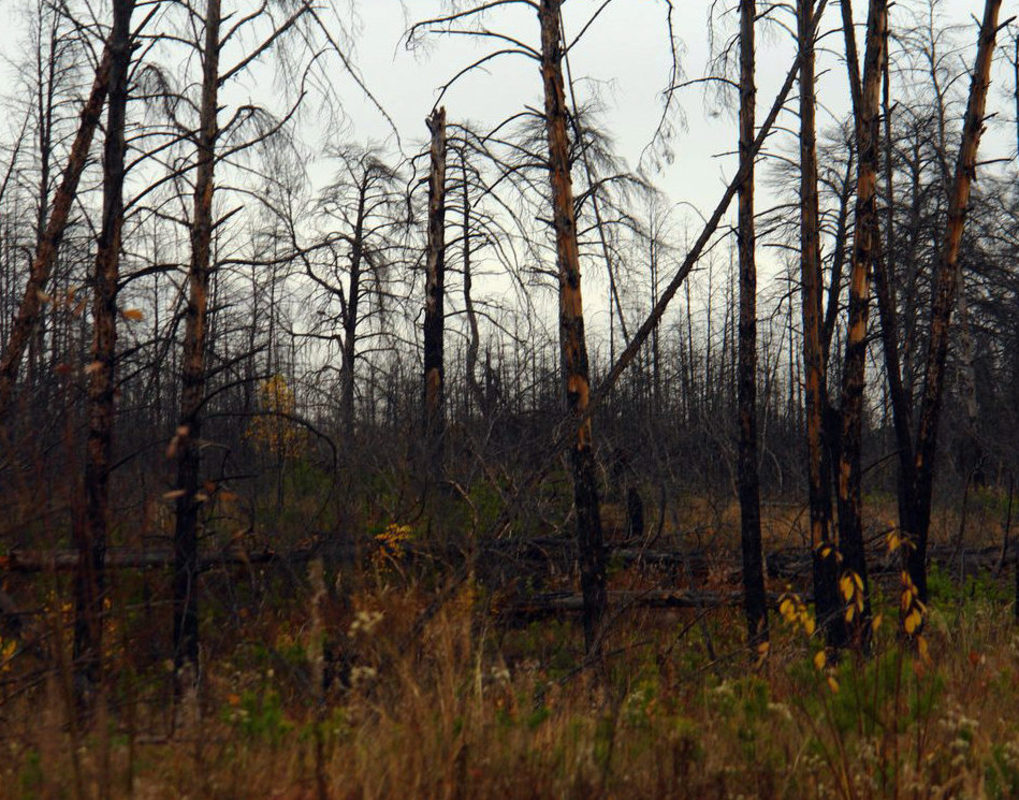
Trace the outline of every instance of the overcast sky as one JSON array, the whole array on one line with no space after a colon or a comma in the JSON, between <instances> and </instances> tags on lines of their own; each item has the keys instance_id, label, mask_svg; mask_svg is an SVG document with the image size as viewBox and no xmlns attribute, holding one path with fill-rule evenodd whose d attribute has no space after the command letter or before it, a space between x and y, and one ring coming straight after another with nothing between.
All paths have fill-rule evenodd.
<instances>
[{"instance_id":1,"label":"overcast sky","mask_svg":"<svg viewBox=\"0 0 1019 800\"><path fill-rule=\"evenodd\" d=\"M586 81L577 88L586 97L596 87L606 107L602 120L615 138L620 152L634 168L654 133L662 110L662 92L669 78L670 55L663 0L614 0L589 30L570 56L574 77ZM432 37L418 51L408 52L401 39L409 23L435 14L443 4L433 0L364 0L356 3L360 31L356 39L356 59L367 82L398 125L405 144L425 136L424 119L436 98L435 88L493 46L490 40L472 44L462 39ZM674 199L692 201L704 209L710 208L733 169L733 160L712 157L733 150L736 131L731 113L714 101L715 93L702 85L684 89L677 98L687 125L671 141L677 160L659 179ZM494 122L519 109L523 103L538 104L541 81L534 63L521 57L503 57L478 74L463 79L443 98L450 118ZM686 79L707 75L709 59L708 2L694 0L674 2L673 22ZM792 41L774 25L759 34L758 118L763 118L793 58ZM831 126L846 110L845 72L832 56L819 57L819 127ZM975 49L975 24L969 16L979 5L971 0L945 0L940 4L945 24L970 24L956 33L966 64L971 62ZM386 134L382 121L352 92L348 107L355 137L377 138ZM490 27L505 27L526 41L537 42L537 23L530 9L522 8L492 16ZM570 0L563 6L568 39L579 31L602 0ZM734 31L735 14L716 24L720 39ZM905 4L892 7L892 26L906 23ZM839 15L834 0L826 13L829 24L836 25ZM856 22L865 22L866 4L856 0Z\"/></svg>"},{"instance_id":2,"label":"overcast sky","mask_svg":"<svg viewBox=\"0 0 1019 800\"><path fill-rule=\"evenodd\" d=\"M662 92L668 84L671 59L664 0L612 0L571 53L570 64L582 102L596 92L605 107L600 121L614 136L619 154L635 168L654 134L662 112ZM351 56L365 82L397 126L405 154L413 151L425 136L424 119L436 101L437 87L492 48L493 40L425 36L416 49L408 50L404 36L410 24L439 14L449 5L439 0L336 0L339 17L349 22L353 49ZM716 92L701 85L683 89L677 97L683 122L670 142L675 158L671 166L651 176L684 216L696 220L687 203L708 215L735 169L734 150L736 131L732 110L719 105ZM457 83L443 99L450 121L469 120L490 125L529 104L540 105L540 77L533 60L506 55ZM674 0L673 26L685 79L701 78L709 72L709 0ZM762 120L793 58L793 44L787 31L774 24L761 27L758 37L758 120ZM336 79L348 122L347 141L393 141L390 126L350 79L337 72ZM819 128L831 127L846 111L845 71L838 58L840 39L829 37L831 52L819 54ZM1006 98L1012 87L1010 73L999 69L990 108L1001 111L998 134L986 137L982 157L1010 157L1014 151L1011 127L1014 113ZM961 25L955 35L960 63L971 64L975 50L976 21L970 16L984 4L968 0L944 0L940 4L943 23ZM532 10L523 6L501 9L489 18L489 26L536 45L539 30ZM603 0L570 0L563 5L567 38L574 38ZM909 12L923 3L905 0L891 9L893 32L910 24ZM9 59L19 60L17 24L10 24L0 34L0 43ZM732 12L716 18L716 36L721 41L734 32L737 16ZM246 91L256 103L265 87L254 83L240 86L233 98L242 102ZM16 20L15 8L26 0L0 0L5 19ZM839 24L838 5L832 0L826 15L826 31ZM855 0L855 17L860 25L865 21L866 3ZM254 6L253 0L224 0L224 12L235 5ZM313 129L305 133L312 151L321 146ZM312 169L324 171L333 167L318 161ZM312 175L313 182L320 183L326 175ZM795 125L789 116L779 124Z\"/></svg>"}]
</instances>

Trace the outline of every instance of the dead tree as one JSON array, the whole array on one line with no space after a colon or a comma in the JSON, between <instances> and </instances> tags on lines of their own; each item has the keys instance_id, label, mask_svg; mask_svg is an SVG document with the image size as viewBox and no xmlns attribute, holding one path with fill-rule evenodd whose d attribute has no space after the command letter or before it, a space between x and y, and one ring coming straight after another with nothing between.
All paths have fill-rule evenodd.
<instances>
[{"instance_id":1,"label":"dead tree","mask_svg":"<svg viewBox=\"0 0 1019 800\"><path fill-rule=\"evenodd\" d=\"M959 251L967 213L972 181L975 176L978 147L985 120L985 110L998 23L1001 0L986 0L959 151L950 194L946 230L934 282L929 345L915 441L912 495L907 504L908 517L900 521L906 541L905 560L910 579L915 587L920 604L927 601L926 559L931 510L938 427L942 403L951 318L960 281ZM907 620L913 608L905 612Z\"/></svg>"},{"instance_id":2,"label":"dead tree","mask_svg":"<svg viewBox=\"0 0 1019 800\"><path fill-rule=\"evenodd\" d=\"M811 539L814 556L813 579L817 618L824 629L828 647L841 647L845 641L845 627L839 609L837 590L837 552L832 531L830 486L830 449L824 417L828 405L826 385L827 364L822 346L823 326L821 299L823 285L820 253L815 110L815 66L814 48L816 26L814 0L799 0L797 10L800 68L799 72L800 150L800 225L803 349L808 465L808 493Z\"/></svg>"},{"instance_id":3,"label":"dead tree","mask_svg":"<svg viewBox=\"0 0 1019 800\"><path fill-rule=\"evenodd\" d=\"M851 604L846 614L853 617L855 634L863 645L869 634L870 606L862 525L862 475L861 456L866 349L872 266L880 247L877 200L877 182L880 148L879 124L882 75L886 67L888 16L886 0L872 0L869 8L865 49L863 80L855 110L858 165L854 238L849 287L849 316L840 405L841 415L838 480L839 540L843 575L848 577L841 585L849 588L843 599Z\"/></svg>"},{"instance_id":4,"label":"dead tree","mask_svg":"<svg viewBox=\"0 0 1019 800\"><path fill-rule=\"evenodd\" d=\"M541 73L544 87L545 115L559 284L560 338L561 366L568 411L579 423L570 451L582 592L584 600L583 622L586 650L593 654L599 647L599 631L606 607L605 562L590 418L585 417L590 395L589 372L583 316L579 254L569 158L569 145L562 65L563 45L560 21L560 0L541 0L538 10L541 32Z\"/></svg>"},{"instance_id":5,"label":"dead tree","mask_svg":"<svg viewBox=\"0 0 1019 800\"><path fill-rule=\"evenodd\" d=\"M424 326L424 439L427 465L432 483L441 478L444 446L444 410L445 250L446 108L437 108L426 121L431 134L426 263L426 292Z\"/></svg>"},{"instance_id":6,"label":"dead tree","mask_svg":"<svg viewBox=\"0 0 1019 800\"><path fill-rule=\"evenodd\" d=\"M116 0L113 4L113 25L110 35L109 98L103 164L103 207L93 278L93 337L88 392L88 434L84 478L85 518L74 526L78 559L75 584L74 658L76 673L84 678L91 689L98 686L102 676L102 616L104 597L104 564L109 516L109 486L113 432L117 325L117 298L123 218L123 192L125 172L125 123L128 94L128 75L132 52L130 20L135 6L134 0Z\"/></svg>"},{"instance_id":7,"label":"dead tree","mask_svg":"<svg viewBox=\"0 0 1019 800\"><path fill-rule=\"evenodd\" d=\"M111 60L110 49L106 47L97 68L90 93L82 109L78 128L60 184L54 196L52 210L35 252L22 298L0 361L0 427L6 423L21 362L37 323L45 290L57 252L64 234L81 175L86 164L91 144L109 88Z\"/></svg>"},{"instance_id":8,"label":"dead tree","mask_svg":"<svg viewBox=\"0 0 1019 800\"><path fill-rule=\"evenodd\" d=\"M191 231L191 260L188 272L188 291L183 348L181 404L179 422L175 439L177 451L176 520L174 543L173 613L174 623L173 639L174 665L178 675L178 691L184 680L196 681L199 655L197 596L198 562L198 518L202 502L199 492L200 466L201 407L205 396L206 372L206 340L208 325L208 296L212 271L211 249L213 230L214 172L218 134L218 92L221 82L219 66L221 13L220 0L208 0L205 17L204 46L201 51L203 76L196 146L197 156ZM185 678L180 675L186 666L192 673Z\"/></svg>"},{"instance_id":9,"label":"dead tree","mask_svg":"<svg viewBox=\"0 0 1019 800\"><path fill-rule=\"evenodd\" d=\"M756 393L757 369L757 290L754 211L754 151L756 90L755 83L755 36L756 0L740 0L740 88L739 143L740 170L744 177L739 189L738 212L739 290L740 296L738 390L739 452L738 469L745 614L748 628L748 641L752 648L761 648L768 640L767 609L763 570L758 465Z\"/></svg>"}]
</instances>

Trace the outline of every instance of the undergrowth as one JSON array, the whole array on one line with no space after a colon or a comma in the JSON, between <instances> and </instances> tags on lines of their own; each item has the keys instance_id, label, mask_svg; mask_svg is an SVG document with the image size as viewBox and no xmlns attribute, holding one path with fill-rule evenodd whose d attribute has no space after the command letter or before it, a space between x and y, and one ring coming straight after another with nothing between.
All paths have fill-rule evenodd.
<instances>
[{"instance_id":1,"label":"undergrowth","mask_svg":"<svg viewBox=\"0 0 1019 800\"><path fill-rule=\"evenodd\" d=\"M445 600L435 608L436 593L380 564L371 577L341 596L333 591L327 630L318 632L308 610L293 602L206 658L201 715L187 726L171 730L166 675L121 669L87 725L72 725L59 676L7 694L1 708L4 756L0 761L0 795L7 797L199 797L474 798L590 797L725 798L1014 797L1019 791L1019 633L999 599L973 595L963 587L956 607L932 608L926 630L929 645L926 659L899 645L891 622L877 628L870 658L848 656L832 664L794 607L773 616L771 649L755 670L743 646L739 611L719 609L710 613L625 611L612 622L601 664L584 662L580 635L568 618L512 626L492 615L490 596L466 579L440 593ZM328 688L315 686L313 663L324 651L330 659Z\"/></svg>"}]
</instances>

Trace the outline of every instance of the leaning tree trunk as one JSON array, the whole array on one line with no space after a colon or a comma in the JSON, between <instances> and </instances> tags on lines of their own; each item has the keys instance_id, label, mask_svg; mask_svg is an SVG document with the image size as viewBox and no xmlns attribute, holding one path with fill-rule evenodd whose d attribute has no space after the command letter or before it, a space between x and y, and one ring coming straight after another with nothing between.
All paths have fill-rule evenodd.
<instances>
[{"instance_id":1,"label":"leaning tree trunk","mask_svg":"<svg viewBox=\"0 0 1019 800\"><path fill-rule=\"evenodd\" d=\"M598 652L600 627L606 608L604 553L590 418L585 417L590 398L589 369L584 328L578 243L570 167L562 62L563 54L560 25L560 0L541 0L538 12L541 29L541 71L544 85L545 115L559 281L560 341L562 370L568 411L579 421L570 455L573 479L582 593L584 602L583 621L587 653Z\"/></svg>"},{"instance_id":2,"label":"leaning tree trunk","mask_svg":"<svg viewBox=\"0 0 1019 800\"><path fill-rule=\"evenodd\" d=\"M355 411L354 407L358 325L360 321L360 303L362 274L365 257L364 246L364 232L367 208L368 177L366 173L359 187L358 202L353 235L351 242L349 292L342 319L344 331L343 346L341 414L345 434L348 442L353 443L355 431Z\"/></svg>"},{"instance_id":3,"label":"leaning tree trunk","mask_svg":"<svg viewBox=\"0 0 1019 800\"><path fill-rule=\"evenodd\" d=\"M951 316L960 282L959 253L972 182L975 175L977 152L982 131L1001 0L987 0L981 25L978 49L964 122L962 139L949 201L946 232L934 285L929 346L915 448L914 487L909 517L902 521L903 532L909 543L906 549L906 566L920 603L927 602L926 558L931 511L937 432L943 395ZM904 617L907 621L913 613L911 608ZM911 632L912 625L907 625L907 633Z\"/></svg>"},{"instance_id":4,"label":"leaning tree trunk","mask_svg":"<svg viewBox=\"0 0 1019 800\"><path fill-rule=\"evenodd\" d=\"M427 246L426 255L426 297L424 323L424 431L425 452L430 484L441 479L443 457L444 421L444 320L445 232L446 115L445 108L438 108L426 121L431 134Z\"/></svg>"},{"instance_id":5,"label":"leaning tree trunk","mask_svg":"<svg viewBox=\"0 0 1019 800\"><path fill-rule=\"evenodd\" d=\"M739 149L740 165L744 178L739 190L738 227L740 309L738 383L739 453L738 476L741 516L741 537L745 611L749 644L765 654L768 637L767 606L763 571L757 443L756 388L757 354L755 233L754 216L754 154L756 89L755 84L755 34L756 0L740 0L740 120Z\"/></svg>"},{"instance_id":6,"label":"leaning tree trunk","mask_svg":"<svg viewBox=\"0 0 1019 800\"><path fill-rule=\"evenodd\" d=\"M52 210L33 259L23 296L0 362L0 427L6 423L21 361L35 329L41 308L43 293L65 230L80 178L86 164L90 147L110 83L111 53L107 46L100 60L89 96L80 114L79 126L70 150L66 167L54 198Z\"/></svg>"},{"instance_id":7,"label":"leaning tree trunk","mask_svg":"<svg viewBox=\"0 0 1019 800\"><path fill-rule=\"evenodd\" d=\"M74 661L76 674L85 680L78 685L88 690L98 686L102 676L101 654L104 569L109 510L109 484L114 416L117 298L123 214L123 190L125 171L125 125L131 45L130 23L135 0L116 0L113 4L113 24L110 36L109 99L103 165L104 169L102 218L93 278L93 337L88 392L88 434L84 475L85 513L83 524L74 525L78 558L75 580Z\"/></svg>"},{"instance_id":8,"label":"leaning tree trunk","mask_svg":"<svg viewBox=\"0 0 1019 800\"><path fill-rule=\"evenodd\" d=\"M801 185L800 192L801 285L808 463L808 494L813 562L813 580L817 618L825 630L827 645L840 648L845 642L845 627L839 609L836 583L837 573L837 554L832 534L829 460L824 416L827 405L826 364L822 346L823 324L821 304L822 282L819 236L819 210L816 148L814 42L815 33L813 0L799 0L797 17L800 48L799 85Z\"/></svg>"},{"instance_id":9,"label":"leaning tree trunk","mask_svg":"<svg viewBox=\"0 0 1019 800\"><path fill-rule=\"evenodd\" d=\"M203 79L197 147L197 160L191 233L191 259L188 278L189 287L183 348L181 408L177 436L178 462L173 592L174 644L174 664L177 674L176 687L179 692L188 689L185 681L196 682L198 677L199 645L197 581L199 572L198 551L198 519L202 501L199 491L200 461L201 408L205 397L208 295L212 270L211 253L215 150L218 136L217 108L219 73L220 0L208 0L203 55Z\"/></svg>"},{"instance_id":10,"label":"leaning tree trunk","mask_svg":"<svg viewBox=\"0 0 1019 800\"><path fill-rule=\"evenodd\" d=\"M888 32L887 0L871 0L867 26L863 79L857 107L856 132L858 156L856 215L849 289L849 318L841 397L841 423L838 478L839 534L843 574L840 584L858 644L865 645L869 636L870 605L862 526L861 448L867 333L872 265L880 248L876 185L879 163L879 111Z\"/></svg>"}]
</instances>

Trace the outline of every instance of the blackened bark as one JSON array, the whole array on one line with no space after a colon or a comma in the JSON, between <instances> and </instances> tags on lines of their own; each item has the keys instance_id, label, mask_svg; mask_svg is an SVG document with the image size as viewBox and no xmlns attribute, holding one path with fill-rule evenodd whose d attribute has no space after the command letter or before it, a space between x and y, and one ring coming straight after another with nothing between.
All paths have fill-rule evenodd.
<instances>
[{"instance_id":1,"label":"blackened bark","mask_svg":"<svg viewBox=\"0 0 1019 800\"><path fill-rule=\"evenodd\" d=\"M839 610L837 588L837 556L831 520L830 465L828 458L824 419L827 402L825 359L822 347L823 325L821 303L822 281L820 253L816 146L814 44L815 33L813 0L799 0L797 14L800 54L799 85L801 186L800 192L801 277L806 430L808 459L808 496L813 563L813 580L817 619L824 631L828 647L844 647L846 636L844 622Z\"/></svg>"},{"instance_id":2,"label":"blackened bark","mask_svg":"<svg viewBox=\"0 0 1019 800\"><path fill-rule=\"evenodd\" d=\"M76 674L85 680L78 686L95 688L102 679L102 620L104 596L104 564L107 538L115 382L117 295L123 214L123 190L125 170L125 125L131 46L130 22L135 0L116 0L113 4L113 24L110 36L109 99L103 165L104 169L102 218L93 277L93 337L88 392L88 432L84 473L85 523L73 526L77 534L78 566L75 577L75 617L73 654Z\"/></svg>"},{"instance_id":3,"label":"blackened bark","mask_svg":"<svg viewBox=\"0 0 1019 800\"><path fill-rule=\"evenodd\" d=\"M541 0L538 12L541 29L541 71L544 85L545 115L559 279L560 339L562 369L568 411L580 422L570 454L573 481L582 592L584 600L583 623L587 653L594 654L598 651L600 627L606 608L604 552L590 418L584 418L590 399L589 369L584 328L578 243L570 167L562 64L563 52L559 17L561 0Z\"/></svg>"},{"instance_id":4,"label":"blackened bark","mask_svg":"<svg viewBox=\"0 0 1019 800\"><path fill-rule=\"evenodd\" d=\"M754 221L754 154L756 89L755 84L755 34L756 0L740 0L740 120L739 149L740 165L744 178L739 190L738 229L740 309L739 324L738 404L739 434L738 484L741 515L741 539L745 613L749 643L755 650L768 641L767 601L764 583L759 490L756 397L757 352L755 228Z\"/></svg>"},{"instance_id":5,"label":"blackened bark","mask_svg":"<svg viewBox=\"0 0 1019 800\"><path fill-rule=\"evenodd\" d=\"M913 501L908 520L903 520L904 533L911 544L906 547L907 570L923 604L927 601L926 557L931 508L938 426L943 395L951 317L960 281L959 250L964 227L972 181L975 176L977 152L982 131L1001 0L987 0L981 25L978 48L963 128L963 134L950 196L945 238L934 283L929 346L915 449Z\"/></svg>"},{"instance_id":6,"label":"blackened bark","mask_svg":"<svg viewBox=\"0 0 1019 800\"><path fill-rule=\"evenodd\" d=\"M198 676L199 644L197 581L199 572L198 549L198 519L203 499L199 491L200 463L201 408L205 397L208 295L212 272L211 254L215 151L218 134L217 110L221 13L219 0L207 0L203 57L203 79L199 126L196 145L197 159L191 233L191 260L188 277L189 293L186 311L183 351L181 409L177 433L178 457L176 520L174 547L173 611L174 621L174 665L178 675L177 691L185 690L179 679L186 665L190 670L189 680L196 681Z\"/></svg>"},{"instance_id":7,"label":"blackened bark","mask_svg":"<svg viewBox=\"0 0 1019 800\"><path fill-rule=\"evenodd\" d=\"M424 337L424 437L430 480L434 483L441 478L443 458L444 422L444 331L445 221L446 129L446 113L444 108L438 108L426 121L431 134L428 221L426 261L426 295L423 331Z\"/></svg>"}]
</instances>

